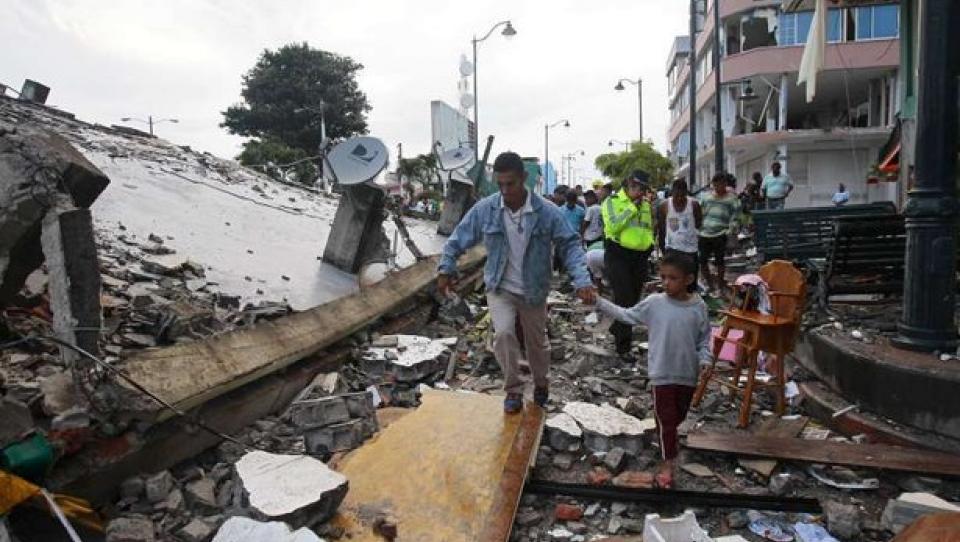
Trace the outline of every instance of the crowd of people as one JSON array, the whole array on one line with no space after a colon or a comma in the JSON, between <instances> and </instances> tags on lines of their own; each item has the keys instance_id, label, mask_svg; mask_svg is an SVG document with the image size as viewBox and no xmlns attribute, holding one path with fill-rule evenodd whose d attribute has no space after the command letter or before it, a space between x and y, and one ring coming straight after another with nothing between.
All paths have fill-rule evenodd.
<instances>
[{"instance_id":1,"label":"crowd of people","mask_svg":"<svg viewBox=\"0 0 960 542\"><path fill-rule=\"evenodd\" d=\"M649 330L647 369L653 388L655 417L663 461L655 479L660 487L671 487L677 453L677 428L686 416L702 366L710 361L710 321L703 295L726 290L725 258L752 211L763 208L782 209L793 188L793 182L776 162L766 178L757 173L738 195L734 175L719 172L701 194L691 194L684 179L675 180L668 191L654 192L647 173L638 169L616 185L599 183L585 192L582 186L560 187L551 195L541 196L525 188L526 174L520 155L509 152L497 156L492 169L500 192L482 199L466 214L445 245L438 271L437 289L445 296L457 274L456 259L473 245L484 243L487 255L483 278L494 331L493 350L504 375L504 411L509 414L522 411L524 385L519 369L521 355L528 363L533 382L533 402L543 408L549 397L547 376L550 358L545 341L546 301L554 270L561 271L572 284L577 298L614 318L610 330L618 354L626 364L634 363L632 325L645 325ZM661 293L643 294L657 254ZM607 293L612 300L603 299L598 293Z\"/></svg>"}]
</instances>

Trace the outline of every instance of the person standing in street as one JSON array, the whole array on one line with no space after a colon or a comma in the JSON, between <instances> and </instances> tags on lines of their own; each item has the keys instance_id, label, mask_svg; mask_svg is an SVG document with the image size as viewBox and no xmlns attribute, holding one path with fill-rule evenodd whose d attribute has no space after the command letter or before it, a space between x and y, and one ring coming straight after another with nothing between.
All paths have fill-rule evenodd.
<instances>
[{"instance_id":1,"label":"person standing in street","mask_svg":"<svg viewBox=\"0 0 960 542\"><path fill-rule=\"evenodd\" d=\"M839 207L844 205L849 202L850 196L845 187L844 183L839 183L838 190L832 197L832 202L835 206Z\"/></svg>"},{"instance_id":2,"label":"person standing in street","mask_svg":"<svg viewBox=\"0 0 960 542\"><path fill-rule=\"evenodd\" d=\"M581 225L580 233L583 240L584 246L588 247L593 244L603 239L602 213L596 193L592 190L588 190L584 195L584 199L587 206L582 224Z\"/></svg>"},{"instance_id":3,"label":"person standing in street","mask_svg":"<svg viewBox=\"0 0 960 542\"><path fill-rule=\"evenodd\" d=\"M773 210L784 208L786 199L794 189L794 185L791 178L788 174L781 172L781 164L778 162L773 162L771 169L771 173L764 178L761 186L761 190L766 201L766 208Z\"/></svg>"},{"instance_id":4,"label":"person standing in street","mask_svg":"<svg viewBox=\"0 0 960 542\"><path fill-rule=\"evenodd\" d=\"M678 449L678 428L686 418L702 368L709 363L712 355L710 346L711 324L706 305L700 296L690 291L690 286L695 282L693 261L679 253L667 253L660 262L660 275L664 292L650 295L632 307L623 307L601 298L597 300L599 310L629 325L646 325L649 331L648 373L653 392L654 413L662 460L656 476L657 485L663 489L672 488Z\"/></svg>"},{"instance_id":5,"label":"person standing in street","mask_svg":"<svg viewBox=\"0 0 960 542\"><path fill-rule=\"evenodd\" d=\"M678 179L673 182L671 189L671 197L662 202L658 208L657 235L660 250L664 255L675 253L687 258L693 263L692 268L694 279L689 286L691 293L696 291L697 285L696 279L698 274L698 231L702 225L703 217L699 202L688 197L688 188L685 180Z\"/></svg>"},{"instance_id":6,"label":"person standing in street","mask_svg":"<svg viewBox=\"0 0 960 542\"><path fill-rule=\"evenodd\" d=\"M729 236L735 236L737 223L740 212L740 202L736 195L728 190L727 173L720 172L715 174L711 181L712 191L702 197L700 204L703 218L699 234L698 249L701 269L708 289L714 289L720 293L726 288L725 271L725 257ZM715 281L709 265L711 257L713 259L716 269Z\"/></svg>"},{"instance_id":7,"label":"person standing in street","mask_svg":"<svg viewBox=\"0 0 960 542\"><path fill-rule=\"evenodd\" d=\"M648 174L638 169L626 180L618 193L607 198L601 208L605 240L604 275L613 290L614 302L621 306L633 306L639 301L644 283L648 280L649 258L654 246L653 219L650 205L646 197ZM632 326L616 320L609 328L614 337L617 353L624 358L629 358L632 344Z\"/></svg>"},{"instance_id":8,"label":"person standing in street","mask_svg":"<svg viewBox=\"0 0 960 542\"><path fill-rule=\"evenodd\" d=\"M575 191L567 191L565 198L565 204L561 209L572 230L580 235L586 211L578 202L579 198Z\"/></svg>"},{"instance_id":9,"label":"person standing in street","mask_svg":"<svg viewBox=\"0 0 960 542\"><path fill-rule=\"evenodd\" d=\"M551 248L556 247L575 288L577 297L585 303L594 303L596 293L585 264L584 254L578 234L572 229L559 208L525 188L526 173L521 157L513 152L504 152L495 159L493 169L500 191L481 200L467 213L444 245L438 270L437 287L440 294L446 296L457 273L456 261L459 256L476 244L483 243L487 252L484 273L487 301L494 329L494 354L504 374L504 411L509 414L522 411L524 383L519 374L520 347L516 326L518 322L523 332L524 347L534 383L533 401L540 407L545 406L549 396L547 375L550 357L546 342L546 300L550 287Z\"/></svg>"}]
</instances>

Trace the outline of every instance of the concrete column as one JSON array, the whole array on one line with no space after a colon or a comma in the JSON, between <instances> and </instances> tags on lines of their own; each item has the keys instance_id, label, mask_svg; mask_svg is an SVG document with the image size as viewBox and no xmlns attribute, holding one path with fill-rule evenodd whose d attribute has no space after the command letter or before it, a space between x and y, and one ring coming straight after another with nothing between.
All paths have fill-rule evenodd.
<instances>
[{"instance_id":1,"label":"concrete column","mask_svg":"<svg viewBox=\"0 0 960 542\"><path fill-rule=\"evenodd\" d=\"M777 130L787 130L788 101L789 95L789 89L788 78L786 74L782 74L780 78L779 88L778 111L778 123Z\"/></svg>"},{"instance_id":2,"label":"concrete column","mask_svg":"<svg viewBox=\"0 0 960 542\"><path fill-rule=\"evenodd\" d=\"M386 262L389 255L389 243L383 230L382 224L385 216L385 195L382 189L365 184L343 187L340 201L324 251L322 260L348 273L357 273L363 265L375 262Z\"/></svg>"},{"instance_id":3,"label":"concrete column","mask_svg":"<svg viewBox=\"0 0 960 542\"><path fill-rule=\"evenodd\" d=\"M49 290L54 332L60 339L75 345L99 357L98 339L102 322L100 302L101 284L91 211L74 207L67 196L63 196L45 215L42 222L41 244L49 277ZM77 360L79 356L74 350L62 349L65 360L72 362Z\"/></svg>"},{"instance_id":4,"label":"concrete column","mask_svg":"<svg viewBox=\"0 0 960 542\"><path fill-rule=\"evenodd\" d=\"M42 221L49 210L65 197L69 203L78 208L88 208L109 184L109 179L61 137L27 125L14 126L0 123L0 307L5 306L20 290L29 274L41 265L44 255L41 246ZM91 264L96 268L95 259Z\"/></svg>"},{"instance_id":5,"label":"concrete column","mask_svg":"<svg viewBox=\"0 0 960 542\"><path fill-rule=\"evenodd\" d=\"M448 190L444 202L444 208L438 223L437 233L441 235L450 235L459 222L474 203L473 186L469 184L455 181L450 181Z\"/></svg>"}]
</instances>

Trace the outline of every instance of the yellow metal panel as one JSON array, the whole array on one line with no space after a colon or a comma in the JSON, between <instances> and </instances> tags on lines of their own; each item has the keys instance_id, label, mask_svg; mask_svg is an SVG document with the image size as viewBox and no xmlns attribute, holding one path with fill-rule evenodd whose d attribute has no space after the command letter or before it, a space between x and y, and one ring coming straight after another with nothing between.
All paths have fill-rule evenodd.
<instances>
[{"instance_id":1,"label":"yellow metal panel","mask_svg":"<svg viewBox=\"0 0 960 542\"><path fill-rule=\"evenodd\" d=\"M396 519L400 541L447 542L507 539L528 468L538 445L543 423L543 410L528 403L521 414L504 415L501 397L459 392L427 392L418 410L395 421L374 439L344 459L339 470L349 478L349 492L334 523L345 529L353 541L383 541L373 532L371 515L365 510L380 509Z\"/></svg>"}]
</instances>

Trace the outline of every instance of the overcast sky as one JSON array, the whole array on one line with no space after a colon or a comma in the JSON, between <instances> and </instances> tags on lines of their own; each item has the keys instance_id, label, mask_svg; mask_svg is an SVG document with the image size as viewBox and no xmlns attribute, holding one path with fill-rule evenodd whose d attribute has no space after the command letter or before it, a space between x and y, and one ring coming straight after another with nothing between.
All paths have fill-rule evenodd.
<instances>
[{"instance_id":1,"label":"overcast sky","mask_svg":"<svg viewBox=\"0 0 960 542\"><path fill-rule=\"evenodd\" d=\"M241 140L218 127L223 109L239 100L242 74L251 68L260 52L292 42L308 42L311 46L351 57L364 65L358 80L373 107L369 116L370 134L382 138L393 154L397 142L402 142L405 156L430 150L430 100L442 99L456 106L459 56L470 53L470 38L504 19L511 19L518 33L510 41L496 33L479 47L480 136L496 135L494 152L512 149L523 155L543 157L545 123L568 118L572 126L551 130L550 161L557 163L562 153L587 152L578 162L579 176L593 176L592 158L608 150L608 139L630 140L638 137L636 88L617 93L613 88L618 78L644 78L644 134L663 152L667 119L665 62L674 36L686 32L688 10L682 0L509 1L457 2L442 0L376 0L368 2L316 0L6 0L0 23L0 81L18 89L26 77L52 87L48 104L74 112L83 120L111 125L126 116L175 117L180 124L160 124L155 131L171 141L230 158L238 154Z\"/></svg>"}]
</instances>

